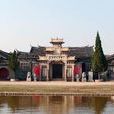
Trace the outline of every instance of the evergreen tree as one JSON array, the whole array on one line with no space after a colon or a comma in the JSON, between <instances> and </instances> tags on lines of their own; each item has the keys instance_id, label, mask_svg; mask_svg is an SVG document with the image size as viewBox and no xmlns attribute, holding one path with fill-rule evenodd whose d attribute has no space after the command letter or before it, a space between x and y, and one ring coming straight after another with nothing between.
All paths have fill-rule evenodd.
<instances>
[{"instance_id":1,"label":"evergreen tree","mask_svg":"<svg viewBox=\"0 0 114 114\"><path fill-rule=\"evenodd\" d=\"M17 59L17 57L18 57L16 52L15 49L13 53L10 53L8 60L9 66L9 67L13 72L14 70L14 74L15 74L17 69L18 69L19 63Z\"/></svg>"},{"instance_id":2,"label":"evergreen tree","mask_svg":"<svg viewBox=\"0 0 114 114\"><path fill-rule=\"evenodd\" d=\"M93 71L98 73L103 72L107 70L107 65L108 67L107 63L105 55L104 55L101 43L100 37L98 31L97 33L95 47L95 49L92 60L92 67Z\"/></svg>"}]
</instances>

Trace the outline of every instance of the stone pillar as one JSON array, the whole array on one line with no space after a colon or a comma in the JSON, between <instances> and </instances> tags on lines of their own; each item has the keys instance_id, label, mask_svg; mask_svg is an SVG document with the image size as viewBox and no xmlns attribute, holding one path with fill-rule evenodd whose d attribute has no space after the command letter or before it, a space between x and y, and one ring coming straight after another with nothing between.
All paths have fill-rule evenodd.
<instances>
[{"instance_id":1,"label":"stone pillar","mask_svg":"<svg viewBox=\"0 0 114 114\"><path fill-rule=\"evenodd\" d=\"M72 64L72 81L74 81L74 64Z\"/></svg>"},{"instance_id":2,"label":"stone pillar","mask_svg":"<svg viewBox=\"0 0 114 114\"><path fill-rule=\"evenodd\" d=\"M50 64L49 69L49 75L51 81L53 77L52 76L52 64Z\"/></svg>"},{"instance_id":3,"label":"stone pillar","mask_svg":"<svg viewBox=\"0 0 114 114\"><path fill-rule=\"evenodd\" d=\"M40 66L40 76L39 81L41 81L42 71L42 63Z\"/></svg>"},{"instance_id":4,"label":"stone pillar","mask_svg":"<svg viewBox=\"0 0 114 114\"><path fill-rule=\"evenodd\" d=\"M64 73L64 80L67 81L66 72L67 67L67 63L65 61Z\"/></svg>"},{"instance_id":5,"label":"stone pillar","mask_svg":"<svg viewBox=\"0 0 114 114\"><path fill-rule=\"evenodd\" d=\"M49 81L49 69L47 69L47 81Z\"/></svg>"},{"instance_id":6,"label":"stone pillar","mask_svg":"<svg viewBox=\"0 0 114 114\"><path fill-rule=\"evenodd\" d=\"M46 72L47 80L48 82L49 80L49 65L48 63Z\"/></svg>"},{"instance_id":7,"label":"stone pillar","mask_svg":"<svg viewBox=\"0 0 114 114\"><path fill-rule=\"evenodd\" d=\"M93 73L94 72L90 71L88 73L88 80L89 82L93 82Z\"/></svg>"},{"instance_id":8,"label":"stone pillar","mask_svg":"<svg viewBox=\"0 0 114 114\"><path fill-rule=\"evenodd\" d=\"M79 74L76 74L76 81L79 82L79 78L80 80Z\"/></svg>"}]
</instances>

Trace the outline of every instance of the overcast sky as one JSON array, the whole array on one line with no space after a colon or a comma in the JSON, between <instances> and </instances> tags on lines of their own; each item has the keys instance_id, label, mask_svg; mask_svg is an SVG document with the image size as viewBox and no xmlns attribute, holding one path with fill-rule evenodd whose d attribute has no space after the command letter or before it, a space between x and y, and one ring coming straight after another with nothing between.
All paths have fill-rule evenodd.
<instances>
[{"instance_id":1,"label":"overcast sky","mask_svg":"<svg viewBox=\"0 0 114 114\"><path fill-rule=\"evenodd\" d=\"M57 37L64 38L65 44L64 46L85 46L89 45L90 46L94 45L97 32L98 31L99 31L102 43L102 46L105 54L113 54L114 52L114 0L0 0L0 49L8 52L13 50L16 49L23 51L29 51L30 49L30 45L35 46L41 45L42 46L50 46L49 42L51 38L55 38Z\"/></svg>"}]
</instances>

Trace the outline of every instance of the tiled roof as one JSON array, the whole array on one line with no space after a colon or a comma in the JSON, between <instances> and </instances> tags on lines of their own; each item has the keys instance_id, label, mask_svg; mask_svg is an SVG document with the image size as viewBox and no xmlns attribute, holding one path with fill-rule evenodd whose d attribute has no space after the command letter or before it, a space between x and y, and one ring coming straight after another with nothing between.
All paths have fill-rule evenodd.
<instances>
[{"instance_id":1,"label":"tiled roof","mask_svg":"<svg viewBox=\"0 0 114 114\"><path fill-rule=\"evenodd\" d=\"M107 61L114 60L114 54L106 56L106 59L109 60Z\"/></svg>"},{"instance_id":2,"label":"tiled roof","mask_svg":"<svg viewBox=\"0 0 114 114\"><path fill-rule=\"evenodd\" d=\"M29 53L25 52L22 52L18 51L18 58L21 59L27 59L29 57Z\"/></svg>"},{"instance_id":3,"label":"tiled roof","mask_svg":"<svg viewBox=\"0 0 114 114\"><path fill-rule=\"evenodd\" d=\"M44 56L45 54L46 47L38 46L40 47L31 47L30 54L35 54L40 56Z\"/></svg>"},{"instance_id":4,"label":"tiled roof","mask_svg":"<svg viewBox=\"0 0 114 114\"><path fill-rule=\"evenodd\" d=\"M90 47L86 46L84 47L69 47L70 51L69 52L69 56L76 56L76 58L88 57L92 56L93 51L93 47L92 46Z\"/></svg>"},{"instance_id":5,"label":"tiled roof","mask_svg":"<svg viewBox=\"0 0 114 114\"><path fill-rule=\"evenodd\" d=\"M8 59L9 53L5 52L1 50L0 51L0 58L3 59Z\"/></svg>"},{"instance_id":6,"label":"tiled roof","mask_svg":"<svg viewBox=\"0 0 114 114\"><path fill-rule=\"evenodd\" d=\"M23 52L18 52L18 59L28 60L29 59L34 59L38 58L38 54L36 53Z\"/></svg>"},{"instance_id":7,"label":"tiled roof","mask_svg":"<svg viewBox=\"0 0 114 114\"><path fill-rule=\"evenodd\" d=\"M75 56L77 58L81 58L90 57L92 55L93 51L93 47L92 46L90 47L86 46L84 47L69 47L68 57L69 56ZM20 59L27 59L34 58L38 58L38 56L45 56L46 52L46 47L38 46L40 47L31 47L31 48L30 52L24 52L18 51L19 56L17 57Z\"/></svg>"}]
</instances>

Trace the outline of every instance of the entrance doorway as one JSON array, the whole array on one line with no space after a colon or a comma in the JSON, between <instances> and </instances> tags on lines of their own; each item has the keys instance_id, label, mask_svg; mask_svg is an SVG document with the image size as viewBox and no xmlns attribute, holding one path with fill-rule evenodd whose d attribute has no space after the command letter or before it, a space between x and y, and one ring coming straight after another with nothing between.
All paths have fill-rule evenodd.
<instances>
[{"instance_id":1,"label":"entrance doorway","mask_svg":"<svg viewBox=\"0 0 114 114\"><path fill-rule=\"evenodd\" d=\"M0 80L8 80L9 73L8 69L4 68L1 68L0 71Z\"/></svg>"},{"instance_id":2,"label":"entrance doorway","mask_svg":"<svg viewBox=\"0 0 114 114\"><path fill-rule=\"evenodd\" d=\"M52 67L52 78L55 79L62 79L62 74L63 68L62 70L63 66L62 64L53 64Z\"/></svg>"}]
</instances>

